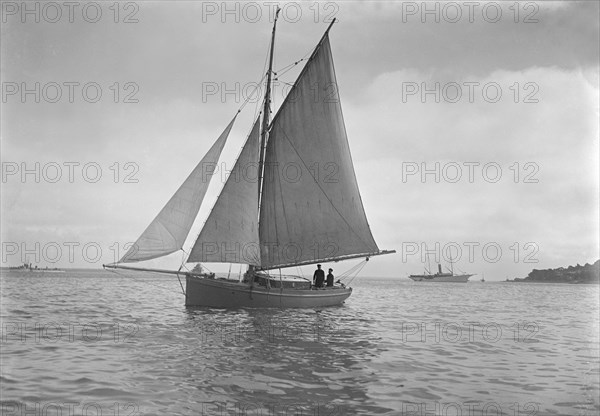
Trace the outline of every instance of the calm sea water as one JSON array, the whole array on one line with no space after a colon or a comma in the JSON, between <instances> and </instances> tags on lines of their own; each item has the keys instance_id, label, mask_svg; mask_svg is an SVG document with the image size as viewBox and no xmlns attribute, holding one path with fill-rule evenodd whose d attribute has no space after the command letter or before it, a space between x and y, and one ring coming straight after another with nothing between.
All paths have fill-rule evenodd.
<instances>
[{"instance_id":1,"label":"calm sea water","mask_svg":"<svg viewBox=\"0 0 600 416\"><path fill-rule=\"evenodd\" d=\"M178 278L114 273L99 271L70 271L63 273L2 272L2 303L1 381L2 415L97 415L497 415L597 415L599 411L599 291L597 286L493 283L443 284L418 284L405 279L358 278L351 284L355 291L345 305L321 310L225 310L184 308Z\"/></svg>"}]
</instances>

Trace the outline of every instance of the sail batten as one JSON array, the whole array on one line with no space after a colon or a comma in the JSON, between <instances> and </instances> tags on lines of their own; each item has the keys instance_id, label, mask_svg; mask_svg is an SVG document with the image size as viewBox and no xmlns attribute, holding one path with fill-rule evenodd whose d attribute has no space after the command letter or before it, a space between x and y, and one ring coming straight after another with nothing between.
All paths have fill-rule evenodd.
<instances>
[{"instance_id":1,"label":"sail batten","mask_svg":"<svg viewBox=\"0 0 600 416\"><path fill-rule=\"evenodd\" d=\"M119 261L124 263L144 261L168 255L181 249L193 224L212 178L214 169L236 118L235 116L206 154L162 209L137 240Z\"/></svg>"},{"instance_id":2,"label":"sail batten","mask_svg":"<svg viewBox=\"0 0 600 416\"><path fill-rule=\"evenodd\" d=\"M271 124L265 158L265 169L260 214L261 266L265 269L298 264L310 264L325 259L332 259L379 252L367 222L354 171L339 99L328 35L326 33L301 73L292 90L278 111Z\"/></svg>"}]
</instances>

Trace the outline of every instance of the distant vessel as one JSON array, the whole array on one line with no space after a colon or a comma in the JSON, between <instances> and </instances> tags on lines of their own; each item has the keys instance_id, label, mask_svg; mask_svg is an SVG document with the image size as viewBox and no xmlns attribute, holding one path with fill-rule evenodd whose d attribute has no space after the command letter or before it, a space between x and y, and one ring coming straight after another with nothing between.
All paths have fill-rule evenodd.
<instances>
[{"instance_id":1,"label":"distant vessel","mask_svg":"<svg viewBox=\"0 0 600 416\"><path fill-rule=\"evenodd\" d=\"M484 274L483 276L482 274L481 282L485 282Z\"/></svg>"},{"instance_id":2,"label":"distant vessel","mask_svg":"<svg viewBox=\"0 0 600 416\"><path fill-rule=\"evenodd\" d=\"M438 264L438 273L433 274L429 273L418 275L410 275L409 278L414 281L421 282L445 282L466 283L473 274L454 274L452 269L449 273L443 273L441 264Z\"/></svg>"},{"instance_id":3,"label":"distant vessel","mask_svg":"<svg viewBox=\"0 0 600 416\"><path fill-rule=\"evenodd\" d=\"M22 265L14 267L9 267L9 270L17 271L38 272L50 272L59 273L64 272L64 270L56 268L48 268L48 265L44 268L40 268L36 265L37 266L32 266L32 264L27 262Z\"/></svg>"},{"instance_id":4,"label":"distant vessel","mask_svg":"<svg viewBox=\"0 0 600 416\"><path fill-rule=\"evenodd\" d=\"M275 116L270 121L271 85L274 41L278 10L273 28L262 118L258 117L219 196L187 258L187 263L241 263L249 266L242 280L217 278L214 273L206 273L199 267L189 272L166 270L135 268L120 264L155 259L181 250L206 192L210 178L206 179L205 165L215 165L234 122L235 117L198 165L132 247L118 262L103 267L176 274L186 277L185 304L189 306L234 307L317 307L339 305L352 294L352 289L340 283L324 288L313 288L310 279L282 274L280 269L363 257L362 267L369 257L396 252L379 249L371 233L361 199L352 161L339 99L328 34L331 24L313 52ZM291 180L284 178L278 169L289 165L302 169L306 173ZM313 169L318 166L335 168L335 178L320 178ZM244 180L246 168L257 167L253 180Z\"/></svg>"}]
</instances>

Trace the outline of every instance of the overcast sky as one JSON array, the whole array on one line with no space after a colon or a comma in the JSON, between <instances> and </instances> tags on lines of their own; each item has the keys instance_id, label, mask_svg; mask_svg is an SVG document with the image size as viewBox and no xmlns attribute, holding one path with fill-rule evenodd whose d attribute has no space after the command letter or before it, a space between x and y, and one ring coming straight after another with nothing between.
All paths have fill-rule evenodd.
<instances>
[{"instance_id":1,"label":"overcast sky","mask_svg":"<svg viewBox=\"0 0 600 416\"><path fill-rule=\"evenodd\" d=\"M342 106L359 186L371 229L380 249L396 249L398 254L373 258L363 275L404 277L423 270L422 248L450 248L460 270L485 275L487 281L526 276L533 268L549 268L596 261L599 255L599 129L599 2L474 2L428 3L372 2L363 2L284 3L278 24L274 66L277 71L309 54L333 17L337 19L330 36ZM2 266L19 265L25 257L42 267L97 267L116 260L116 247L135 240L167 201L227 125L263 72L272 24L272 2L225 3L180 1L112 3L41 3L2 2L2 91L1 130L2 176L1 216ZM250 102L239 116L221 158L230 167L252 126L256 103ZM215 176L185 248L189 250L224 180ZM293 83L298 70L283 74L273 96L276 107L282 102L285 83ZM179 268L181 253L147 265ZM351 261L334 266L339 273L357 262ZM211 268L227 271L228 264Z\"/></svg>"}]
</instances>

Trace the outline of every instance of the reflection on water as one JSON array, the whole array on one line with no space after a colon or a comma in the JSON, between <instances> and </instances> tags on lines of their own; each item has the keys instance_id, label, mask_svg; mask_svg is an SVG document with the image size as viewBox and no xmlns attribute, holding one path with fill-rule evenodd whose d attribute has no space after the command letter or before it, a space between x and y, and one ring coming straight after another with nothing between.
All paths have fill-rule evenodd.
<instances>
[{"instance_id":1,"label":"reflection on water","mask_svg":"<svg viewBox=\"0 0 600 416\"><path fill-rule=\"evenodd\" d=\"M56 275L5 271L2 280L2 414L22 414L24 410L46 414L99 414L123 414L274 415L278 414L327 415L363 414L367 415L482 414L597 414L599 386L598 288L593 286L490 283L458 285L413 283L403 279L363 279L355 282L353 295L343 307L297 310L184 308L177 278L114 274L102 271L72 271Z\"/></svg>"}]
</instances>

